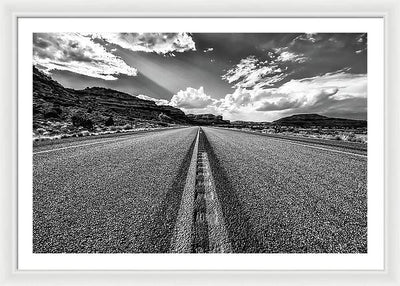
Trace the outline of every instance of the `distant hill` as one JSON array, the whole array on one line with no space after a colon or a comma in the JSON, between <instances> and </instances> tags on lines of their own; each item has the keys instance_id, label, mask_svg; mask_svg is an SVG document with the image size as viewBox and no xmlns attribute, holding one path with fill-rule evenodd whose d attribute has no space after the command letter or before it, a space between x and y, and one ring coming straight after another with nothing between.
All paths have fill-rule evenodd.
<instances>
[{"instance_id":1,"label":"distant hill","mask_svg":"<svg viewBox=\"0 0 400 286\"><path fill-rule=\"evenodd\" d=\"M317 114L298 114L296 115L288 116L272 122L273 124L283 126L308 127L316 126L321 127L341 127L354 128L367 127L367 121L361 120L356 120L340 118L332 118L324 116Z\"/></svg>"},{"instance_id":2,"label":"distant hill","mask_svg":"<svg viewBox=\"0 0 400 286\"><path fill-rule=\"evenodd\" d=\"M48 133L58 133L62 128L66 129L62 133L66 131L72 132L74 128L97 129L112 125L124 125L129 124L134 125L138 122L148 121L155 125L159 124L164 126L169 123L178 124L186 124L190 121L180 109L169 106L160 106L155 104L155 102L141 99L129 94L106 88L94 87L78 90L66 88L43 73L33 66L33 127L35 133L38 128L44 129Z\"/></svg>"}]
</instances>

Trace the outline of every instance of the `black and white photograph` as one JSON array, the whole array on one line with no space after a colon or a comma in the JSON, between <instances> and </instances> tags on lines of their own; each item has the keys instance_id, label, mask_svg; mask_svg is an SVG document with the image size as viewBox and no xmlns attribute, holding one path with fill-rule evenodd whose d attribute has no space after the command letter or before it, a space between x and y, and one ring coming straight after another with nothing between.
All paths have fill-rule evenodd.
<instances>
[{"instance_id":1,"label":"black and white photograph","mask_svg":"<svg viewBox=\"0 0 400 286\"><path fill-rule=\"evenodd\" d=\"M171 33L99 32L39 32L32 35L32 77L33 81L32 124L33 164L32 195L32 244L34 254L103 253L173 253L202 254L251 253L368 254L368 198L367 194L368 122L368 87L367 57L368 51L368 33L321 33L317 31L312 33L194 33L190 31Z\"/></svg>"}]
</instances>

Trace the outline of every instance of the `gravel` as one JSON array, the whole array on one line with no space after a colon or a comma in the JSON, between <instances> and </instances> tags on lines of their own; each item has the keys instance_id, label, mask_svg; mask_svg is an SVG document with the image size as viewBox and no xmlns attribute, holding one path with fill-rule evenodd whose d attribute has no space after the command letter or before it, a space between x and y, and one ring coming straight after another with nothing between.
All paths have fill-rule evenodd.
<instances>
[{"instance_id":1,"label":"gravel","mask_svg":"<svg viewBox=\"0 0 400 286\"><path fill-rule=\"evenodd\" d=\"M299 253L367 253L367 158L301 146L263 136L220 129L203 128L209 142L209 152L218 194L234 252Z\"/></svg>"}]
</instances>

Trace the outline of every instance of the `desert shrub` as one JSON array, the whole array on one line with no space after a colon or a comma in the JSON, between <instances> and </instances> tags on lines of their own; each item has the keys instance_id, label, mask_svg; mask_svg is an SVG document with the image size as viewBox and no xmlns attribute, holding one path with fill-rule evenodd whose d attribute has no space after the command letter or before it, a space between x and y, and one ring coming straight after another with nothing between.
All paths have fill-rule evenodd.
<instances>
[{"instance_id":1,"label":"desert shrub","mask_svg":"<svg viewBox=\"0 0 400 286\"><path fill-rule=\"evenodd\" d=\"M71 118L73 125L77 127L83 127L87 129L93 129L93 121L85 115L81 113L75 113Z\"/></svg>"},{"instance_id":2,"label":"desert shrub","mask_svg":"<svg viewBox=\"0 0 400 286\"><path fill-rule=\"evenodd\" d=\"M51 110L44 113L44 118L48 119L49 118L58 118L59 116L59 114L53 110Z\"/></svg>"},{"instance_id":3,"label":"desert shrub","mask_svg":"<svg viewBox=\"0 0 400 286\"><path fill-rule=\"evenodd\" d=\"M81 137L89 136L90 132L89 134L89 131L82 131L78 133L78 136Z\"/></svg>"},{"instance_id":4,"label":"desert shrub","mask_svg":"<svg viewBox=\"0 0 400 286\"><path fill-rule=\"evenodd\" d=\"M44 118L48 119L49 118L60 118L60 117L62 113L62 109L58 106L51 106L53 107L48 107L44 109L43 114Z\"/></svg>"},{"instance_id":5,"label":"desert shrub","mask_svg":"<svg viewBox=\"0 0 400 286\"><path fill-rule=\"evenodd\" d=\"M105 121L105 125L107 126L111 126L114 125L114 121L112 116L111 116Z\"/></svg>"},{"instance_id":6,"label":"desert shrub","mask_svg":"<svg viewBox=\"0 0 400 286\"><path fill-rule=\"evenodd\" d=\"M46 132L46 129L42 128L39 128L36 130L39 134L43 135L42 134Z\"/></svg>"},{"instance_id":7,"label":"desert shrub","mask_svg":"<svg viewBox=\"0 0 400 286\"><path fill-rule=\"evenodd\" d=\"M128 124L127 124L123 126L123 130L131 130L132 129L132 125Z\"/></svg>"}]
</instances>

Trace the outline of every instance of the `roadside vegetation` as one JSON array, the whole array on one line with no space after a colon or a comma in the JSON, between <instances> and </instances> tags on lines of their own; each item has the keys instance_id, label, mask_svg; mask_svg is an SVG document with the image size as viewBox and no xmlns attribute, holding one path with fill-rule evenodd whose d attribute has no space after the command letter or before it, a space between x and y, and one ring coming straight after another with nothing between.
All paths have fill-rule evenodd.
<instances>
[{"instance_id":1,"label":"roadside vegetation","mask_svg":"<svg viewBox=\"0 0 400 286\"><path fill-rule=\"evenodd\" d=\"M173 127L177 124L171 124L166 122L136 119L126 120L117 116L104 116L88 112L81 109L70 112L66 115L59 111L46 113L47 114L51 114L40 119L36 118L33 125L33 142L49 140L55 140L74 137L96 136L97 135L119 133L132 132L157 129L162 128Z\"/></svg>"}]
</instances>

